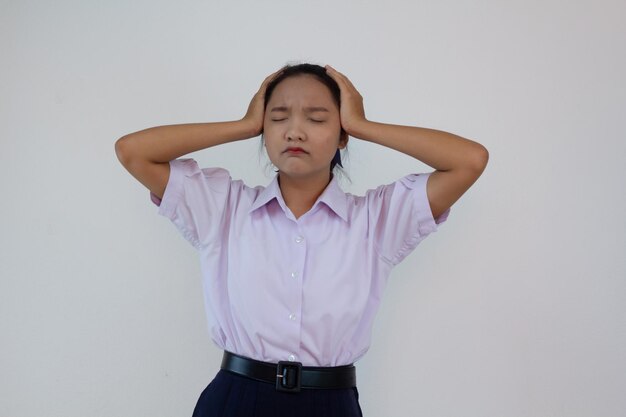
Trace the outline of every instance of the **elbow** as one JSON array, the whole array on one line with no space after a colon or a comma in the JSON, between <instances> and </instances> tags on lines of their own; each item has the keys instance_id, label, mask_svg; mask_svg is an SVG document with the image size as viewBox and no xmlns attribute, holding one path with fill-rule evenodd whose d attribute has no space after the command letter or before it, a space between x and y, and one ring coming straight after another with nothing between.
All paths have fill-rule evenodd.
<instances>
[{"instance_id":1,"label":"elbow","mask_svg":"<svg viewBox=\"0 0 626 417\"><path fill-rule=\"evenodd\" d=\"M122 165L127 166L131 154L129 138L127 136L123 136L115 142L115 146L114 147L116 156Z\"/></svg>"},{"instance_id":2,"label":"elbow","mask_svg":"<svg viewBox=\"0 0 626 417\"><path fill-rule=\"evenodd\" d=\"M470 157L468 158L470 163L471 168L480 174L483 172L487 165L489 160L489 153L487 149L482 145L476 143L475 148L472 152Z\"/></svg>"}]
</instances>

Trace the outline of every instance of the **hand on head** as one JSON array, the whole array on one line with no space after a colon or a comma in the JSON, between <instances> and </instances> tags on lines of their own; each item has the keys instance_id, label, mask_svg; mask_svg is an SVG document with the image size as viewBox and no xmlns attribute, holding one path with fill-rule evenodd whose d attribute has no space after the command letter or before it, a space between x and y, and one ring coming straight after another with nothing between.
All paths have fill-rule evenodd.
<instances>
[{"instance_id":1,"label":"hand on head","mask_svg":"<svg viewBox=\"0 0 626 417\"><path fill-rule=\"evenodd\" d=\"M363 98L358 91L347 77L329 65L325 66L328 75L336 81L340 89L341 99L340 114L341 124L343 128L349 135L354 136L352 133L356 125L361 122L366 121L363 103Z\"/></svg>"},{"instance_id":2,"label":"hand on head","mask_svg":"<svg viewBox=\"0 0 626 417\"><path fill-rule=\"evenodd\" d=\"M284 70L284 67L271 74L265 78L256 94L253 97L249 105L246 113L242 120L250 123L255 133L254 136L257 136L263 132L264 110L264 102L267 85Z\"/></svg>"},{"instance_id":3,"label":"hand on head","mask_svg":"<svg viewBox=\"0 0 626 417\"><path fill-rule=\"evenodd\" d=\"M355 128L359 123L367 120L365 114L362 96L352 83L346 76L329 65L326 65L325 68L328 75L336 81L340 89L341 98L340 115L342 128L351 136ZM282 67L265 78L259 89L253 97L249 105L246 113L242 120L250 124L254 132L254 136L257 136L263 132L265 91L268 85L275 77L279 76L286 67Z\"/></svg>"}]
</instances>

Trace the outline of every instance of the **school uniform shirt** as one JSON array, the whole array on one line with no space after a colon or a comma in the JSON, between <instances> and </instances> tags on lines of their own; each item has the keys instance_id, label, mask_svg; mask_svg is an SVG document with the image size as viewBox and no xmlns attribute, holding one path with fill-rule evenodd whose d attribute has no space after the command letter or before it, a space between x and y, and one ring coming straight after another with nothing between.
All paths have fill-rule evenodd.
<instances>
[{"instance_id":1,"label":"school uniform shirt","mask_svg":"<svg viewBox=\"0 0 626 417\"><path fill-rule=\"evenodd\" d=\"M309 211L296 219L283 199L276 176L267 187L249 187L240 180L234 180L224 168L200 168L193 158L170 160L170 175L162 200L150 192L151 201L158 206L158 214L167 217L199 254L208 327L212 340L222 349L265 362L297 361L306 366L340 366L356 362L369 348L373 323L390 271L448 217L449 209L435 220L427 200L426 185L429 174L410 174L392 183L369 190L362 197L343 192L334 177Z\"/></svg>"}]
</instances>

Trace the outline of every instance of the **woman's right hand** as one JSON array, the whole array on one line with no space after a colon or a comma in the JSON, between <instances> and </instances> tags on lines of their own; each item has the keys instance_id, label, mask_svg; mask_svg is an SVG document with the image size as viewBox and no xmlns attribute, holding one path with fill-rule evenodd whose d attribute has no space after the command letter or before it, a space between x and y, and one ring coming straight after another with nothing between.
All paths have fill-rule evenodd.
<instances>
[{"instance_id":1,"label":"woman's right hand","mask_svg":"<svg viewBox=\"0 0 626 417\"><path fill-rule=\"evenodd\" d=\"M241 120L251 125L255 136L259 135L263 132L264 114L265 111L264 106L265 94L267 86L272 80L282 72L284 68L282 68L266 77L257 93L253 97L249 105L246 114Z\"/></svg>"}]
</instances>

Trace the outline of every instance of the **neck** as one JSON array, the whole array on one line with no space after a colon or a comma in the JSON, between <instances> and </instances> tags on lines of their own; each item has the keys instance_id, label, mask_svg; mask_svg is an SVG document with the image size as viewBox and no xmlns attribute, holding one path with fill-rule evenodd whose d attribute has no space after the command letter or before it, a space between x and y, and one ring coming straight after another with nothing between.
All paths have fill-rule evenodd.
<instances>
[{"instance_id":1,"label":"neck","mask_svg":"<svg viewBox=\"0 0 626 417\"><path fill-rule=\"evenodd\" d=\"M332 179L332 175L330 172L326 175L313 178L297 178L289 177L284 175L278 174L278 182L284 201L296 218L309 211L328 185Z\"/></svg>"}]
</instances>

